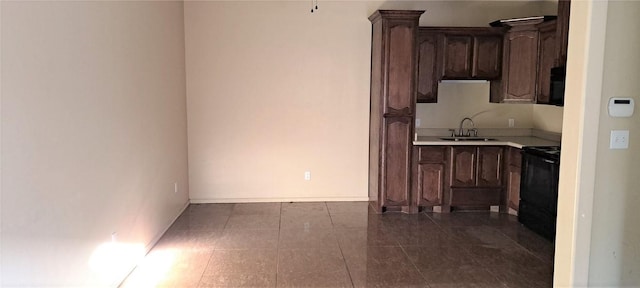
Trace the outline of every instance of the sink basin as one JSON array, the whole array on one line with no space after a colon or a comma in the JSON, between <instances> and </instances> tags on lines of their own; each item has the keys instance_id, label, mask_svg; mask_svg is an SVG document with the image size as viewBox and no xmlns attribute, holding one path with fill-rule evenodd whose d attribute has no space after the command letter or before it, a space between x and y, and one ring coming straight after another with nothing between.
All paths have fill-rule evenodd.
<instances>
[{"instance_id":1,"label":"sink basin","mask_svg":"<svg viewBox=\"0 0 640 288\"><path fill-rule=\"evenodd\" d=\"M443 137L439 139L441 139L447 141L495 141L498 140L493 138L479 137Z\"/></svg>"}]
</instances>

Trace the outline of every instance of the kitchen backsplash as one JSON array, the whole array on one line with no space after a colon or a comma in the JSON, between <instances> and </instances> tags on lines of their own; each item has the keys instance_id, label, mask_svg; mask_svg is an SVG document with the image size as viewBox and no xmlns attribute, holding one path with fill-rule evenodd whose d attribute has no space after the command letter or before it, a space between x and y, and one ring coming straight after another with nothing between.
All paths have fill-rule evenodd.
<instances>
[{"instance_id":1,"label":"kitchen backsplash","mask_svg":"<svg viewBox=\"0 0 640 288\"><path fill-rule=\"evenodd\" d=\"M440 83L438 93L438 103L418 104L416 114L416 122L421 122L415 127L420 129L429 128L441 128L446 129L458 127L461 120L465 117L469 117L473 119L476 128L521 128L538 129L552 132L561 133L562 125L562 107L558 107L546 105L522 104L507 104L489 103L489 82L484 83ZM513 119L513 127L509 127L509 119ZM538 106L550 106L548 107L536 107Z\"/></svg>"}]
</instances>

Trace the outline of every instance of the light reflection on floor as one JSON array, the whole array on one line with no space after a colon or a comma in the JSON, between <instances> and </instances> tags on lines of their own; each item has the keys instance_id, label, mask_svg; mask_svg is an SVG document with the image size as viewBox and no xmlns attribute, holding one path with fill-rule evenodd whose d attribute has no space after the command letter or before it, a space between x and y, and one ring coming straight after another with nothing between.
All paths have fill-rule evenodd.
<instances>
[{"instance_id":1,"label":"light reflection on floor","mask_svg":"<svg viewBox=\"0 0 640 288\"><path fill-rule=\"evenodd\" d=\"M189 206L160 240L139 266L120 287L352 287L537 287L552 287L554 245L520 225L513 215L485 212L453 213L449 214L423 213L410 215L394 213L373 214L366 202L310 202L298 203L198 204Z\"/></svg>"}]
</instances>

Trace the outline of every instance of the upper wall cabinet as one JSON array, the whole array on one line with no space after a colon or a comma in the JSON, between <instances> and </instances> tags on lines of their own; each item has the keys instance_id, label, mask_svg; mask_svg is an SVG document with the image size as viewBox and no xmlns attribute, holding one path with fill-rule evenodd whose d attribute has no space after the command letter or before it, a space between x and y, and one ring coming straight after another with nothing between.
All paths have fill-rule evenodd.
<instances>
[{"instance_id":1,"label":"upper wall cabinet","mask_svg":"<svg viewBox=\"0 0 640 288\"><path fill-rule=\"evenodd\" d=\"M442 50L442 79L452 80L461 79L471 79L492 80L500 77L502 50L502 40L503 30L494 28L468 28L450 28L445 30L442 37L443 41Z\"/></svg>"},{"instance_id":2,"label":"upper wall cabinet","mask_svg":"<svg viewBox=\"0 0 640 288\"><path fill-rule=\"evenodd\" d=\"M549 104L550 100L550 87L551 69L556 66L557 59L556 57L558 48L556 36L556 20L540 23L538 26L539 32L539 49L538 64L537 97L536 102L539 104Z\"/></svg>"},{"instance_id":3,"label":"upper wall cabinet","mask_svg":"<svg viewBox=\"0 0 640 288\"><path fill-rule=\"evenodd\" d=\"M558 3L557 14L557 18L556 37L558 48L556 49L557 61L556 66L565 66L567 58L568 38L571 0L559 0Z\"/></svg>"},{"instance_id":4,"label":"upper wall cabinet","mask_svg":"<svg viewBox=\"0 0 640 288\"><path fill-rule=\"evenodd\" d=\"M437 103L437 96L438 82L443 79L448 80L468 80L472 79L487 80L497 79L501 76L503 39L504 29L500 28L460 27L420 27L417 40L418 64L417 103Z\"/></svg>"},{"instance_id":5,"label":"upper wall cabinet","mask_svg":"<svg viewBox=\"0 0 640 288\"><path fill-rule=\"evenodd\" d=\"M440 78L438 56L437 52L439 31L421 27L419 30L417 42L418 49L418 68L417 91L417 103L433 103L437 102L437 96L438 82Z\"/></svg>"},{"instance_id":6,"label":"upper wall cabinet","mask_svg":"<svg viewBox=\"0 0 640 288\"><path fill-rule=\"evenodd\" d=\"M500 77L501 70L502 48L502 35L483 35L474 37L474 56L471 76L475 79L483 79L492 80Z\"/></svg>"},{"instance_id":7,"label":"upper wall cabinet","mask_svg":"<svg viewBox=\"0 0 640 288\"><path fill-rule=\"evenodd\" d=\"M546 44L554 44L550 41L546 41L540 48L540 28L539 24L543 23L544 19L539 19L518 21L507 24L512 27L505 35L504 39L502 79L491 82L490 101L497 103L536 103L537 96L540 89L540 85L544 85L544 82L539 82L539 77L541 49L545 51L550 51L551 47ZM545 53L545 57L554 55Z\"/></svg>"}]
</instances>

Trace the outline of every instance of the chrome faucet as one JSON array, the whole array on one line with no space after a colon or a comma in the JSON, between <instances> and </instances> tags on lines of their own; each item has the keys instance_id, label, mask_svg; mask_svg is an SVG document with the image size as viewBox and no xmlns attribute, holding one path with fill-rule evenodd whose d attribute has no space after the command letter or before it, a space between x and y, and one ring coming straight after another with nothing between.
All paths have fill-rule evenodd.
<instances>
[{"instance_id":1,"label":"chrome faucet","mask_svg":"<svg viewBox=\"0 0 640 288\"><path fill-rule=\"evenodd\" d=\"M475 129L475 125L472 119L468 117L464 117L460 123L458 131L458 136L471 136L471 131L475 132L473 136L477 136L477 129ZM470 121L471 123L472 128L467 130L467 133L465 134L463 129L463 125L466 120Z\"/></svg>"}]
</instances>

